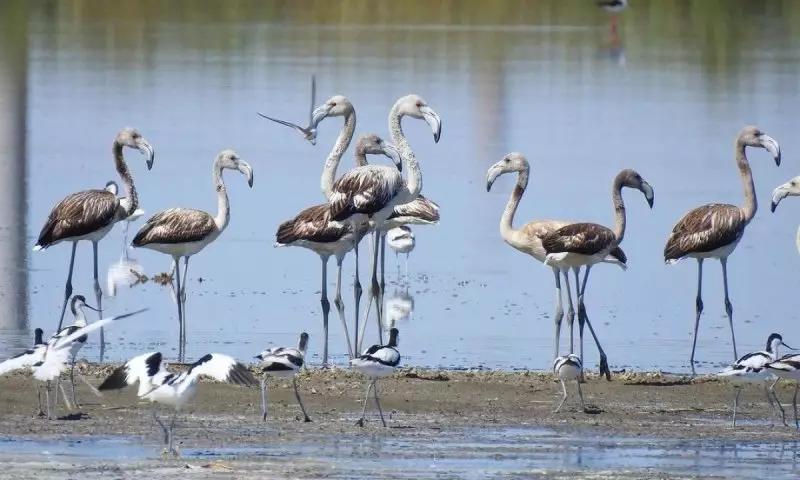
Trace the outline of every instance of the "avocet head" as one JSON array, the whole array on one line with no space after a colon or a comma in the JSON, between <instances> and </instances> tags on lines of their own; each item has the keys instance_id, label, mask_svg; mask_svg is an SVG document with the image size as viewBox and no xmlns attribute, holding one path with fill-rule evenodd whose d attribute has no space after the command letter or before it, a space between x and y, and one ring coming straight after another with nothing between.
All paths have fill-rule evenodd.
<instances>
[{"instance_id":1,"label":"avocet head","mask_svg":"<svg viewBox=\"0 0 800 480\"><path fill-rule=\"evenodd\" d=\"M800 196L800 176L798 176L779 186L773 191L771 205L771 211L774 212L780 202L785 198L789 196Z\"/></svg>"},{"instance_id":2,"label":"avocet head","mask_svg":"<svg viewBox=\"0 0 800 480\"><path fill-rule=\"evenodd\" d=\"M87 304L84 295L74 295L71 300L70 307L71 311L74 316L78 316L80 311L80 314L82 314L81 310L85 307L98 312L98 309Z\"/></svg>"},{"instance_id":3,"label":"avocet head","mask_svg":"<svg viewBox=\"0 0 800 480\"><path fill-rule=\"evenodd\" d=\"M768 352L772 352L773 353L777 352L779 345L791 350L796 350L795 348L791 347L785 343L784 343L781 335L777 333L772 333L768 338L766 347Z\"/></svg>"},{"instance_id":4,"label":"avocet head","mask_svg":"<svg viewBox=\"0 0 800 480\"><path fill-rule=\"evenodd\" d=\"M777 141L763 132L758 126L747 126L742 129L737 138L737 143L742 144L740 145L767 149L766 150L772 155L777 166L779 166L781 161L781 150Z\"/></svg>"},{"instance_id":5,"label":"avocet head","mask_svg":"<svg viewBox=\"0 0 800 480\"><path fill-rule=\"evenodd\" d=\"M530 168L528 162L524 155L518 152L511 152L503 157L503 159L491 166L487 172L486 189L489 193L493 184L498 177L504 174L513 172L528 173Z\"/></svg>"},{"instance_id":6,"label":"avocet head","mask_svg":"<svg viewBox=\"0 0 800 480\"><path fill-rule=\"evenodd\" d=\"M253 185L253 169L248 163L241 159L239 155L234 150L227 149L220 152L217 157L215 162L220 169L226 169L237 170L243 174L247 179L248 184L251 188Z\"/></svg>"},{"instance_id":7,"label":"avocet head","mask_svg":"<svg viewBox=\"0 0 800 480\"><path fill-rule=\"evenodd\" d=\"M624 187L636 189L643 193L650 208L653 208L654 198L654 193L653 189L647 181L643 179L639 173L632 169L624 169L619 173L615 179L615 184Z\"/></svg>"},{"instance_id":8,"label":"avocet head","mask_svg":"<svg viewBox=\"0 0 800 480\"><path fill-rule=\"evenodd\" d=\"M115 142L120 145L138 150L145 156L148 170L152 168L154 161L154 151L152 146L140 133L137 129L130 127L126 127L118 132Z\"/></svg>"},{"instance_id":9,"label":"avocet head","mask_svg":"<svg viewBox=\"0 0 800 480\"><path fill-rule=\"evenodd\" d=\"M441 120L439 114L433 110L423 98L415 94L409 94L397 100L392 110L401 117L406 115L416 119L422 119L428 124L432 131L435 143L438 143L441 133Z\"/></svg>"},{"instance_id":10,"label":"avocet head","mask_svg":"<svg viewBox=\"0 0 800 480\"><path fill-rule=\"evenodd\" d=\"M301 352L305 353L307 349L309 340L309 334L306 332L302 332L300 336L300 338L298 348Z\"/></svg>"},{"instance_id":11,"label":"avocet head","mask_svg":"<svg viewBox=\"0 0 800 480\"><path fill-rule=\"evenodd\" d=\"M394 327L390 329L389 334L389 341L388 345L392 347L397 347L399 344L399 331L398 329Z\"/></svg>"},{"instance_id":12,"label":"avocet head","mask_svg":"<svg viewBox=\"0 0 800 480\"><path fill-rule=\"evenodd\" d=\"M34 331L34 345L39 345L44 344L43 339L43 329L37 327Z\"/></svg>"},{"instance_id":13,"label":"avocet head","mask_svg":"<svg viewBox=\"0 0 800 480\"><path fill-rule=\"evenodd\" d=\"M363 154L381 154L391 159L400 172L402 170L402 162L400 154L395 145L384 141L379 135L372 133L367 133L359 137L355 146L356 155Z\"/></svg>"}]
</instances>

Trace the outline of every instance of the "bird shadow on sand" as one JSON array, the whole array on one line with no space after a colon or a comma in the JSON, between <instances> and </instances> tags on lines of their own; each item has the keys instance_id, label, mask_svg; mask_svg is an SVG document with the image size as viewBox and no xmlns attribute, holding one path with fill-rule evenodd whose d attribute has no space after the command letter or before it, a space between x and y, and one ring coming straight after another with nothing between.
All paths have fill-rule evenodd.
<instances>
[{"instance_id":1,"label":"bird shadow on sand","mask_svg":"<svg viewBox=\"0 0 800 480\"><path fill-rule=\"evenodd\" d=\"M75 421L82 420L86 420L90 418L91 417L87 414L81 412L77 412L75 413L71 413L60 417L56 417L57 420Z\"/></svg>"}]
</instances>

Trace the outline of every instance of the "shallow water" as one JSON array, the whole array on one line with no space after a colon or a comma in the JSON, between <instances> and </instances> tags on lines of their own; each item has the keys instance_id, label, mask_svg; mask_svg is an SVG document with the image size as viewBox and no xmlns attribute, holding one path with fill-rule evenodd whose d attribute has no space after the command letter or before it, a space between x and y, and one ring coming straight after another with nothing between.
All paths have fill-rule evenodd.
<instances>
[{"instance_id":1,"label":"shallow water","mask_svg":"<svg viewBox=\"0 0 800 480\"><path fill-rule=\"evenodd\" d=\"M638 2L621 16L618 39L610 36L609 15L577 0L521 3L506 7L424 8L422 2L366 8L357 0L339 2L332 13L326 2L288 3L268 7L243 0L198 7L195 2L122 2L119 10L88 0L8 6L14 28L2 29L21 60L0 72L0 96L22 108L4 110L0 123L4 174L0 215L0 327L0 358L30 345L32 327L56 328L70 248L63 244L38 253L29 252L51 207L69 192L102 186L115 176L108 149L117 129L135 125L156 147L156 166L148 173L138 153L127 154L146 216L171 205L215 210L209 167L220 149L233 148L256 169L252 190L237 173L226 175L232 208L231 224L222 237L190 261L187 307L189 359L213 350L249 359L267 345L294 344L301 329L309 331L315 362L322 350L319 296L320 261L307 250L272 248L276 226L309 205L322 202L318 173L341 124L337 119L323 122L316 147L255 115L257 110L301 123L307 111L309 74L317 74L318 103L338 92L347 95L358 109L358 131L386 134L386 114L396 98L410 92L420 93L443 118L442 140L435 145L425 124L406 120L405 129L422 164L425 194L441 205L442 225L415 228L417 247L411 255L409 296L414 298L414 317L399 321L405 364L547 369L552 357L554 287L551 271L503 243L497 225L515 178L505 176L486 194L485 170L510 150L525 152L534 168L515 225L537 217L613 222L608 186L620 168L634 167L656 188L656 205L651 211L637 192L626 192L629 220L625 243L630 270L600 265L593 272L586 303L613 367L686 371L694 319L695 264L663 265L661 251L672 224L689 208L708 202L742 203L741 187L732 157L732 139L744 124L756 123L783 145L784 164L777 169L764 151L750 152L761 208L728 265L740 354L761 347L769 332L779 331L791 345L798 314L791 299L800 286L793 214L799 207L790 198L772 215L766 207L772 189L795 175L795 107L800 49L793 23L800 14L795 2ZM147 349L177 350L176 308L167 289L149 282L104 298L107 313L149 306L148 313L109 329L107 358L119 360ZM732 360L718 264L708 261L698 353L702 371ZM74 278L75 291L93 302L90 246L80 244ZM106 272L124 253L120 226L100 244L100 283L106 289ZM170 259L146 250L130 252L149 276L168 269ZM331 348L337 361L345 361L344 343L334 308L331 317ZM343 295L352 329L352 258L347 258ZM366 290L368 244L362 244L361 278ZM97 360L97 336L81 354ZM387 252L389 281L396 279L394 254ZM596 357L587 337L587 364L593 368ZM130 239L142 222L131 224ZM371 318L369 342L376 338Z\"/></svg>"},{"instance_id":2,"label":"shallow water","mask_svg":"<svg viewBox=\"0 0 800 480\"><path fill-rule=\"evenodd\" d=\"M558 471L581 473L619 471L681 475L716 476L745 479L770 478L789 478L798 474L798 442L762 442L633 438L568 434L542 429L504 428L500 429L484 429L420 430L413 436L351 436L309 435L303 444L249 445L209 449L205 448L183 449L180 454L187 460L233 458L237 460L302 461L315 463L313 469L335 478L370 478L377 473L390 471L399 478L484 478L502 475L512 478L517 475ZM89 437L67 437L56 440L37 440L8 437L0 439L4 458L22 462L29 455L54 460L64 456L77 463L118 459L124 462L143 461L159 457L159 448L142 446L140 442L122 438L93 436Z\"/></svg>"}]
</instances>

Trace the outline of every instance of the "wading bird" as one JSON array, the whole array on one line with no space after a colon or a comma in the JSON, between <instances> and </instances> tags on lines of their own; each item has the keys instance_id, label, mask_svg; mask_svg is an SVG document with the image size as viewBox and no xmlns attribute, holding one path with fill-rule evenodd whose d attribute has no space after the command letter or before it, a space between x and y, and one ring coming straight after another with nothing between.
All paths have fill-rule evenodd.
<instances>
[{"instance_id":1,"label":"wading bird","mask_svg":"<svg viewBox=\"0 0 800 480\"><path fill-rule=\"evenodd\" d=\"M765 367L768 372L780 378L790 379L795 381L795 386L792 403L793 407L795 427L800 431L800 421L798 421L797 402L798 389L800 386L800 354L787 354L775 361L767 364Z\"/></svg>"},{"instance_id":2,"label":"wading bird","mask_svg":"<svg viewBox=\"0 0 800 480\"><path fill-rule=\"evenodd\" d=\"M72 242L71 256L60 318L57 330L61 330L67 303L72 293L72 277L77 243L82 240L91 241L93 249L93 260L94 288L99 316L102 317L102 291L98 278L98 242L104 238L116 222L126 219L138 209L138 195L130 172L123 156L123 147L136 149L146 156L146 162L148 170L152 168L154 160L154 151L150 143L134 128L123 128L116 136L111 147L116 169L124 184L130 200L125 209L116 194L104 189L86 190L68 195L53 208L40 232L33 251L43 250L64 241ZM105 346L103 329L100 331L101 347L100 359L103 359Z\"/></svg>"},{"instance_id":3,"label":"wading bird","mask_svg":"<svg viewBox=\"0 0 800 480\"><path fill-rule=\"evenodd\" d=\"M582 373L582 363L579 357L573 354L558 357L554 360L553 367L553 372L559 380L562 386L563 398L553 413L558 413L568 398L568 394L565 381L575 379L582 408L585 413L588 413L584 400L580 380Z\"/></svg>"},{"instance_id":4,"label":"wading bird","mask_svg":"<svg viewBox=\"0 0 800 480\"><path fill-rule=\"evenodd\" d=\"M255 357L262 362L262 373L266 375L261 382L262 415L263 421L266 421L268 404L267 399L267 375L283 378L291 377L292 379L295 396L303 415L303 422L312 422L307 414L301 399L298 389L296 375L303 367L308 344L309 337L308 333L304 332L300 336L298 347L279 347L267 349L263 351Z\"/></svg>"},{"instance_id":5,"label":"wading bird","mask_svg":"<svg viewBox=\"0 0 800 480\"><path fill-rule=\"evenodd\" d=\"M521 252L529 255L539 262L544 263L547 254L542 244L542 238L549 233L576 222L557 220L534 220L517 229L513 227L514 216L527 186L531 167L525 156L517 152L512 152L490 167L487 172L487 192L491 191L492 186L499 177L507 173L518 173L517 183L509 199L500 221L500 235L506 243ZM570 333L570 354L573 350L573 332L574 310L570 288L569 269L552 266L556 288L555 331L555 357L559 357L560 333L564 315L560 274L564 277L568 302L567 320ZM617 246L601 262L619 265L625 271L627 259L621 248ZM600 351L600 372L610 376L605 355L600 347L599 342L587 318L587 323ZM580 291L579 278L576 274L576 293Z\"/></svg>"},{"instance_id":6,"label":"wading bird","mask_svg":"<svg viewBox=\"0 0 800 480\"><path fill-rule=\"evenodd\" d=\"M434 141L438 143L441 132L441 121L439 116L419 95L409 94L397 100L390 111L389 118L390 134L403 162L403 167L408 169L408 181L404 180L398 169L381 165L368 165L351 169L334 182L329 203L332 220L358 225L369 222L376 231L380 230L397 205L401 205L414 200L419 194L422 187L422 177L419 164L401 128L401 119L405 116L423 120L428 124L433 133ZM380 303L382 299L377 274L378 250L377 233L373 232L373 256L371 264L372 278L364 319L366 323L372 302L376 302L379 338L381 337ZM332 110L333 106L327 103L315 109L313 117L314 126Z\"/></svg>"},{"instance_id":7,"label":"wading bird","mask_svg":"<svg viewBox=\"0 0 800 480\"><path fill-rule=\"evenodd\" d=\"M398 281L400 275L399 254L403 253L406 255L405 270L406 279L408 279L408 257L415 247L415 237L409 226L403 225L387 231L386 236L390 247L396 254L396 259L398 274Z\"/></svg>"},{"instance_id":8,"label":"wading bird","mask_svg":"<svg viewBox=\"0 0 800 480\"><path fill-rule=\"evenodd\" d=\"M626 229L626 212L621 193L622 188L632 188L642 192L650 208L654 205L654 192L650 184L643 179L639 173L631 169L624 169L615 176L612 186L612 199L615 211L616 223L614 230L596 223L584 222L575 223L559 228L544 235L541 240L546 255L544 264L557 267L562 270L566 268L572 269L577 282L580 267L585 267L583 280L577 291L579 334L579 350L582 363L584 350L583 331L588 318L584 302L586 285L592 266L603 261L623 241ZM610 380L610 372L607 365L601 371L605 370L606 378ZM601 357L605 356L598 342Z\"/></svg>"},{"instance_id":9,"label":"wading bird","mask_svg":"<svg viewBox=\"0 0 800 480\"><path fill-rule=\"evenodd\" d=\"M774 408L778 408L782 422L786 424L784 410L774 390L775 385L779 381L777 377L769 388L766 382L776 377L766 369L766 365L776 360L779 354L778 350L781 345L792 350L797 350L784 343L780 334L772 333L767 340L765 350L746 354L740 358L733 364L721 372L716 376L727 378L736 388L733 404L733 416L732 421L734 428L736 424L736 417L739 396L741 392L740 386L745 383L762 383L768 403Z\"/></svg>"},{"instance_id":10,"label":"wading bird","mask_svg":"<svg viewBox=\"0 0 800 480\"><path fill-rule=\"evenodd\" d=\"M399 333L397 328L391 328L389 334L389 342L385 345L374 345L365 350L362 355L350 361L350 366L358 371L369 379L361 417L355 424L363 428L367 402L369 398L370 391L374 390L374 397L376 404L383 426L387 427L379 401L377 383L378 379L391 375L400 363L401 357L398 349Z\"/></svg>"},{"instance_id":11,"label":"wading bird","mask_svg":"<svg viewBox=\"0 0 800 480\"><path fill-rule=\"evenodd\" d=\"M745 203L744 207L728 204L707 204L690 210L675 224L664 248L664 259L666 264L670 265L686 258L696 258L698 267L696 303L696 312L692 350L690 360L692 372L695 374L694 360L700 316L703 310L702 287L703 260L710 258L718 259L721 263L725 309L729 323L733 348L734 359L738 359L733 322L733 307L729 297L727 273L727 261L743 236L747 226L754 217L757 210L757 202L752 173L745 151L746 147L764 148L771 153L776 164L780 166L781 154L779 143L754 126L749 126L742 129L735 140L735 153L736 161L744 188Z\"/></svg>"},{"instance_id":12,"label":"wading bird","mask_svg":"<svg viewBox=\"0 0 800 480\"><path fill-rule=\"evenodd\" d=\"M64 338L87 325L87 321L83 308L88 308L97 312L97 309L87 304L84 295L74 295L70 303L70 309L74 319L73 324L63 328L55 334L49 339L48 344L54 345ZM76 356L88 339L88 335L84 335L76 339L69 348L70 352L69 365L70 363L70 380L72 396L72 402L76 407L79 406L76 399L74 375L74 367ZM56 380L56 390L58 390L60 385L60 376ZM55 400L56 408L58 401L57 394Z\"/></svg>"},{"instance_id":13,"label":"wading bird","mask_svg":"<svg viewBox=\"0 0 800 480\"><path fill-rule=\"evenodd\" d=\"M237 170L246 176L249 188L253 186L253 168L232 150L224 150L217 155L212 168L213 183L217 194L218 211L215 218L205 211L189 208L171 208L159 211L146 221L137 233L131 243L133 248L146 248L172 256L175 270L179 328L179 361L183 361L185 353L186 334L185 321L185 287L189 258L198 253L219 237L228 225L230 218L230 207L225 184L222 175L224 169ZM184 260L183 282L177 265L182 256Z\"/></svg>"},{"instance_id":14,"label":"wading bird","mask_svg":"<svg viewBox=\"0 0 800 480\"><path fill-rule=\"evenodd\" d=\"M771 205L771 211L774 213L779 203L785 198L789 196L800 196L800 175L779 186L773 191ZM800 252L800 227L798 227L795 241L798 252Z\"/></svg>"},{"instance_id":15,"label":"wading bird","mask_svg":"<svg viewBox=\"0 0 800 480\"><path fill-rule=\"evenodd\" d=\"M166 453L180 454L173 447L172 429L177 415L196 395L198 378L203 374L218 381L238 385L251 386L258 385L258 381L245 366L229 356L216 353L206 354L189 366L188 370L179 374L171 373L162 365L162 352L150 352L133 358L110 374L98 388L101 391L120 389L139 382L137 395L140 399L172 406L175 410L168 427L159 419L155 407L153 411L153 418L164 431L164 442L167 447Z\"/></svg>"},{"instance_id":16,"label":"wading bird","mask_svg":"<svg viewBox=\"0 0 800 480\"><path fill-rule=\"evenodd\" d=\"M368 222L352 223L333 221L329 204L325 203L307 208L299 213L296 217L279 225L276 235L275 247L290 246L299 246L313 251L319 255L322 262L322 282L320 299L323 316L324 341L323 348L323 367L328 365L328 319L330 304L327 294L327 264L330 256L335 256L337 264L336 292L334 302L344 329L350 359L354 358L357 344L351 345L345 317L344 306L341 297L341 276L343 260L349 251L357 249L358 243L369 230ZM402 165L396 146L381 141L366 147L369 154L384 154L398 165ZM356 272L356 286L360 289ZM339 138L341 139L347 135L345 131ZM326 164L326 170L334 167ZM358 332L358 322L356 321L356 335ZM336 103L342 103L337 98Z\"/></svg>"}]
</instances>

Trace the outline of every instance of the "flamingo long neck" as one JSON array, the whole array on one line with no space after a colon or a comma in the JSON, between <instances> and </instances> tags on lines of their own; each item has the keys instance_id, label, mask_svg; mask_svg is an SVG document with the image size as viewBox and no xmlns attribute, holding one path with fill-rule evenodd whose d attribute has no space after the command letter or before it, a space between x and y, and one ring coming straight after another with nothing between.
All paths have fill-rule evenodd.
<instances>
[{"instance_id":1,"label":"flamingo long neck","mask_svg":"<svg viewBox=\"0 0 800 480\"><path fill-rule=\"evenodd\" d=\"M515 214L528 183L529 169L526 169L519 172L518 179L507 204L500 221L500 232L503 239L512 246L516 246L516 232L513 227L513 222Z\"/></svg>"},{"instance_id":2,"label":"flamingo long neck","mask_svg":"<svg viewBox=\"0 0 800 480\"><path fill-rule=\"evenodd\" d=\"M230 210L229 201L224 181L222 175L222 167L218 161L214 163L214 164L212 173L218 201L217 214L214 221L219 231L224 230L228 225L230 218Z\"/></svg>"},{"instance_id":3,"label":"flamingo long neck","mask_svg":"<svg viewBox=\"0 0 800 480\"><path fill-rule=\"evenodd\" d=\"M337 139L331 152L327 158L325 163L321 181L321 188L326 199L330 199L333 192L333 185L335 181L338 167L342 157L352 141L356 125L356 116L354 108L344 115L344 125Z\"/></svg>"},{"instance_id":4,"label":"flamingo long neck","mask_svg":"<svg viewBox=\"0 0 800 480\"><path fill-rule=\"evenodd\" d=\"M365 166L369 164L366 155L365 147L364 149L362 145L357 145L354 151L355 162L357 167Z\"/></svg>"},{"instance_id":5,"label":"flamingo long neck","mask_svg":"<svg viewBox=\"0 0 800 480\"><path fill-rule=\"evenodd\" d=\"M122 152L123 146L119 142L115 140L112 146L112 151L115 163L116 169L123 182L127 196L130 200L127 206L123 206L126 216L130 216L138 207L138 196L132 177L125 160Z\"/></svg>"},{"instance_id":6,"label":"flamingo long neck","mask_svg":"<svg viewBox=\"0 0 800 480\"><path fill-rule=\"evenodd\" d=\"M622 178L616 177L612 187L612 195L616 221L615 233L616 241L614 246L618 246L624 238L626 227L626 212L624 203L621 192L622 188Z\"/></svg>"},{"instance_id":7,"label":"flamingo long neck","mask_svg":"<svg viewBox=\"0 0 800 480\"><path fill-rule=\"evenodd\" d=\"M751 169L745 151L746 146L741 142L737 140L735 149L737 165L739 169L744 191L745 205L742 209L745 217L745 222L748 223L753 219L756 213L758 205L754 186L754 182Z\"/></svg>"},{"instance_id":8,"label":"flamingo long neck","mask_svg":"<svg viewBox=\"0 0 800 480\"><path fill-rule=\"evenodd\" d=\"M405 167L408 171L407 183L406 184L409 192L409 196L403 203L407 203L412 201L420 194L422 187L422 177L418 162L403 132L401 124L401 118L403 115L398 112L399 107L396 103L390 112L389 119L389 129L392 140L397 148Z\"/></svg>"}]
</instances>

